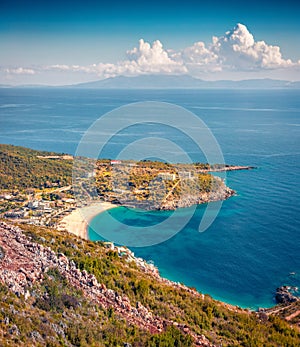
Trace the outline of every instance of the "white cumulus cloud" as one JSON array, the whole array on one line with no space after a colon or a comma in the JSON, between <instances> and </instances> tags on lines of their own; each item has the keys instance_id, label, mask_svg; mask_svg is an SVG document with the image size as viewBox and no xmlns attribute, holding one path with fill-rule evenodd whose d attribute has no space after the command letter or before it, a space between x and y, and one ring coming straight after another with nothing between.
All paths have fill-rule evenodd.
<instances>
[{"instance_id":1,"label":"white cumulus cloud","mask_svg":"<svg viewBox=\"0 0 300 347\"><path fill-rule=\"evenodd\" d=\"M167 74L186 73L187 71L183 64L181 62L177 62L171 58L166 50L164 50L162 43L158 40L153 42L152 47L147 41L146 43L142 38L139 42L139 48L135 47L134 49L127 51L127 56L129 60L126 63L127 66L132 66L136 72L143 73L165 73Z\"/></svg>"},{"instance_id":2,"label":"white cumulus cloud","mask_svg":"<svg viewBox=\"0 0 300 347\"><path fill-rule=\"evenodd\" d=\"M172 57L186 67L190 73L197 72L217 72L226 70L243 71L258 71L270 69L281 69L299 65L299 63L294 63L289 59L285 60L280 51L280 47L269 45L263 41L256 41L245 25L241 24L237 24L233 29L225 33L225 35L218 37L213 36L211 44L206 45L201 41L195 43L191 46L185 48L178 52L174 52Z\"/></svg>"},{"instance_id":3,"label":"white cumulus cloud","mask_svg":"<svg viewBox=\"0 0 300 347\"><path fill-rule=\"evenodd\" d=\"M149 74L179 74L186 73L187 70L181 62L177 62L170 57L160 41L155 41L151 44L141 39L138 46L126 52L126 59L115 64L109 63L99 63L86 66L70 65L52 65L47 67L47 69L52 70L82 72L98 75L100 77L114 77L118 75L124 75L128 76L132 75Z\"/></svg>"},{"instance_id":4,"label":"white cumulus cloud","mask_svg":"<svg viewBox=\"0 0 300 347\"><path fill-rule=\"evenodd\" d=\"M220 66L219 67L218 55L214 52L208 47L206 47L204 42L199 41L195 43L191 46L187 47L180 51L172 53L172 58L186 68L187 71L192 74L197 71L208 72L212 71L213 72L222 70Z\"/></svg>"},{"instance_id":5,"label":"white cumulus cloud","mask_svg":"<svg viewBox=\"0 0 300 347\"><path fill-rule=\"evenodd\" d=\"M286 60L283 58L279 47L266 44L264 41L256 41L245 25L241 24L237 24L235 28L225 33L225 35L218 38L214 36L212 45L210 46L210 50L218 56L219 63L222 67L224 69L228 68L236 70L272 69L288 67L295 65L290 59Z\"/></svg>"}]
</instances>

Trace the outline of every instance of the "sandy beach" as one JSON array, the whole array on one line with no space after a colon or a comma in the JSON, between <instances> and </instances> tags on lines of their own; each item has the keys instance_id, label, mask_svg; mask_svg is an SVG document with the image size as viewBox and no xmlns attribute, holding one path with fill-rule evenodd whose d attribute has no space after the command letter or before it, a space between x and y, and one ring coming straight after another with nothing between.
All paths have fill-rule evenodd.
<instances>
[{"instance_id":1,"label":"sandy beach","mask_svg":"<svg viewBox=\"0 0 300 347\"><path fill-rule=\"evenodd\" d=\"M117 207L117 206L108 202L97 202L88 206L74 210L70 214L66 216L59 222L57 230L66 230L71 233L84 239L88 239L88 232L87 234L88 223L98 214L109 209Z\"/></svg>"}]
</instances>

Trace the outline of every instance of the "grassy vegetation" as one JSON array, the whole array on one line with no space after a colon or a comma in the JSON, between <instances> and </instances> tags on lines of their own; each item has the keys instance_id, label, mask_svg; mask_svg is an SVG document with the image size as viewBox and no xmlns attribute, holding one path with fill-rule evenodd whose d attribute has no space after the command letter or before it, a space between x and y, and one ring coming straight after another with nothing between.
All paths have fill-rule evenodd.
<instances>
[{"instance_id":1,"label":"grassy vegetation","mask_svg":"<svg viewBox=\"0 0 300 347\"><path fill-rule=\"evenodd\" d=\"M49 347L66 346L123 347L125 343L129 343L133 346L191 346L191 339L183 334L177 329L169 329L161 335L151 335L135 326L128 326L125 321L116 316L113 311L104 309L86 300L81 293L69 288L59 274L51 273L39 287L35 286L36 296L47 293L47 299L33 298L26 301L13 294L4 286L0 284L0 298L1 302L0 319L0 345L9 347L16 346L45 346Z\"/></svg>"},{"instance_id":2,"label":"grassy vegetation","mask_svg":"<svg viewBox=\"0 0 300 347\"><path fill-rule=\"evenodd\" d=\"M38 156L58 155L56 153L39 151L34 150L22 147L0 144L0 189L15 189L38 188L50 187L54 185L58 186L62 186L71 184L72 169L73 161L71 160L55 159L49 159L39 158Z\"/></svg>"},{"instance_id":3,"label":"grassy vegetation","mask_svg":"<svg viewBox=\"0 0 300 347\"><path fill-rule=\"evenodd\" d=\"M28 226L22 226L35 241L51 247L57 252L61 252L75 261L78 267L94 274L100 282L120 293L127 295L133 305L139 301L148 308L156 315L182 323L186 324L196 332L207 336L212 342L226 346L299 346L300 334L298 330L291 327L279 317L259 318L256 313L231 307L214 300L207 295L203 299L200 295L196 295L157 280L138 269L134 263L128 263L112 251L108 251L100 244L82 240L70 235L45 228ZM153 336L134 327L130 327L111 310L106 311L92 305L82 297L82 294L71 289L55 270L51 270L38 292L43 294L40 298L48 297L46 302L38 298L31 306L29 315L34 322L39 316L47 315L48 319L57 321L62 319L65 311L69 321L66 330L72 344L82 346L88 343L93 346L122 346L124 342L128 342L135 346L191 346L190 337L181 334L176 328L169 329L163 334ZM28 332L20 336L28 342ZM9 294L10 300L20 302L17 298ZM2 293L2 302L7 302ZM32 329L37 329L33 323ZM97 319L94 312L98 312ZM89 325L89 329L84 328Z\"/></svg>"},{"instance_id":4,"label":"grassy vegetation","mask_svg":"<svg viewBox=\"0 0 300 347\"><path fill-rule=\"evenodd\" d=\"M0 144L0 189L20 189L43 188L47 187L69 185L72 181L73 160L67 160L63 159L63 154L58 154L54 152L39 151L12 145ZM127 161L122 165L113 167L108 159L102 159L97 161L97 177L96 181L99 192L103 195L107 192L113 192L114 185L121 189L127 189L129 184L131 191L148 188L150 182L161 172L176 173L181 170L190 171L208 168L208 164L185 165L181 164L176 166L161 162L145 161L138 162L136 166L130 166L130 164L135 165L133 161ZM198 177L202 191L211 187L212 175L204 174ZM76 167L81 173L81 165L85 165L84 159L76 161ZM172 187L174 183L165 181L167 191ZM51 159L46 157L49 156L57 156L61 159ZM86 165L90 164L87 160ZM122 184L122 177L124 182Z\"/></svg>"},{"instance_id":5,"label":"grassy vegetation","mask_svg":"<svg viewBox=\"0 0 300 347\"><path fill-rule=\"evenodd\" d=\"M224 188L224 183L219 179L207 173L202 173L198 170L203 170L208 168L208 164L179 164L173 165L161 162L145 161L134 163L127 161L117 165L112 165L107 161L99 160L97 164L96 185L99 196L108 201L121 201L125 203L132 201L138 202L142 202L146 201L156 203L159 205L164 202L164 198L168 195L168 200L175 202L182 198L199 196L204 193L212 193L220 191Z\"/></svg>"}]
</instances>

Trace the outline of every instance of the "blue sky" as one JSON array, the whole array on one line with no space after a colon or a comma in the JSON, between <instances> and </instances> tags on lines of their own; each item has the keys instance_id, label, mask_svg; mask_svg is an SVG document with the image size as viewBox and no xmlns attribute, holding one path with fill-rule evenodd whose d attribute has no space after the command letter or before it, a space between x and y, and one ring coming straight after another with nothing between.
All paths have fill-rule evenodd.
<instances>
[{"instance_id":1,"label":"blue sky","mask_svg":"<svg viewBox=\"0 0 300 347\"><path fill-rule=\"evenodd\" d=\"M292 79L300 79L298 63L300 56L299 34L300 30L300 5L289 1L279 2L252 1L248 3L235 1L148 1L107 1L107 2L87 0L83 1L26 1L2 0L0 4L0 83L18 84L23 83L65 84L111 77L120 74L130 75L150 73L187 73L203 79L270 77ZM240 48L232 47L236 54L228 53L227 41L237 36L240 44L248 33L254 36L255 43ZM270 61L271 57L278 53L269 46L279 46L281 55ZM204 42L205 48L198 52L199 45L194 47L195 42ZM246 26L247 32L241 27L234 31L238 22ZM219 38L218 44L213 47L212 36ZM153 46L154 40L159 40L162 45ZM256 45L263 40L267 46ZM125 53L132 50L137 47L137 52ZM227 31L231 31L231 36L226 36ZM145 45L138 42L142 38ZM238 49L239 58L236 53ZM168 55L167 60L164 53Z\"/></svg>"}]
</instances>

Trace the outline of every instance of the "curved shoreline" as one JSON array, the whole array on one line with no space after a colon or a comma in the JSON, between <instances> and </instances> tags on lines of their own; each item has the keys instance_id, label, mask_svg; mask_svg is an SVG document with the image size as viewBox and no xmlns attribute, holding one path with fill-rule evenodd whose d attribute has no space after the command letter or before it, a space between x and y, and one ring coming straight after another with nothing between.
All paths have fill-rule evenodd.
<instances>
[{"instance_id":1,"label":"curved shoreline","mask_svg":"<svg viewBox=\"0 0 300 347\"><path fill-rule=\"evenodd\" d=\"M95 202L88 206L76 209L62 219L59 223L57 229L60 230L65 230L73 234L86 240L88 240L88 226L91 220L97 215L107 210L118 207L119 206L108 202Z\"/></svg>"},{"instance_id":2,"label":"curved shoreline","mask_svg":"<svg viewBox=\"0 0 300 347\"><path fill-rule=\"evenodd\" d=\"M57 226L57 230L61 231L65 230L73 234L86 240L89 240L88 235L88 226L92 219L101 213L105 211L113 208L122 207L126 207L126 205L113 204L113 203L105 201L100 202L94 202L87 206L79 208L77 208L67 215L59 222ZM162 210L175 210L179 208L187 208L194 205L205 204L211 202L218 201L222 201L226 200L237 193L226 186L226 196L221 198L215 199L210 199L206 198L201 200L192 200L186 201L180 206L171 206L160 209L152 209L157 211ZM131 206L132 207L137 208L140 206ZM147 210L143 205L143 209L147 211Z\"/></svg>"}]
</instances>

